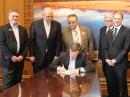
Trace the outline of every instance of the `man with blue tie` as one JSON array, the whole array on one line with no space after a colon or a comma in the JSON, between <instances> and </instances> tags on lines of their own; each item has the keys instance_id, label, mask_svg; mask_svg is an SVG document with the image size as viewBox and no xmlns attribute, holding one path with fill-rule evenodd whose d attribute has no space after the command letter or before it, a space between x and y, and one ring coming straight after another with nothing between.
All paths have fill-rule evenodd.
<instances>
[{"instance_id":1,"label":"man with blue tie","mask_svg":"<svg viewBox=\"0 0 130 97\"><path fill-rule=\"evenodd\" d=\"M113 24L114 28L113 32L107 34L107 44L105 48L105 54L106 70L106 76L108 92L108 97L128 97L127 78L127 73L128 59L128 55L130 44L130 30L127 28L122 24L123 20L123 14L120 12L115 12L114 15L113 20Z\"/></svg>"}]
</instances>

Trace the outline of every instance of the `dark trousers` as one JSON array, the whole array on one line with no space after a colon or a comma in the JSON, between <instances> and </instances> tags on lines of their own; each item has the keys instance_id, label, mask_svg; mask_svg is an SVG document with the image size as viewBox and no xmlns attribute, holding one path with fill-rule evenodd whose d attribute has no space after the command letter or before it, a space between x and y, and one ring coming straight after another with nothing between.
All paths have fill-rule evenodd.
<instances>
[{"instance_id":1,"label":"dark trousers","mask_svg":"<svg viewBox=\"0 0 130 97\"><path fill-rule=\"evenodd\" d=\"M24 64L22 63L15 62L17 63L11 62L8 67L4 67L2 68L3 80L3 89L6 89L20 82L22 78Z\"/></svg>"},{"instance_id":2,"label":"dark trousers","mask_svg":"<svg viewBox=\"0 0 130 97\"><path fill-rule=\"evenodd\" d=\"M54 57L50 55L46 52L45 55L43 62L41 65L35 64L37 63L33 63L33 70L34 74L44 69L47 69L48 68L50 63L52 62Z\"/></svg>"},{"instance_id":3,"label":"dark trousers","mask_svg":"<svg viewBox=\"0 0 130 97\"><path fill-rule=\"evenodd\" d=\"M127 81L126 77L127 79L127 69L125 69L121 68L117 63L116 66L110 66L107 64L105 64L104 69L105 67L104 71L105 70L104 72L106 73L104 73L106 78L107 84L108 93L108 97L128 97L128 92Z\"/></svg>"}]
</instances>

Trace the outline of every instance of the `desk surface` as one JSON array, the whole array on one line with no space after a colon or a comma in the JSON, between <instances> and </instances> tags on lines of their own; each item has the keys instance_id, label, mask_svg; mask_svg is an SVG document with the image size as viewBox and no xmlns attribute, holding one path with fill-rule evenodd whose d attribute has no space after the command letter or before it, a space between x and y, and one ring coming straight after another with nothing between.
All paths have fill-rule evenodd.
<instances>
[{"instance_id":1,"label":"desk surface","mask_svg":"<svg viewBox=\"0 0 130 97\"><path fill-rule=\"evenodd\" d=\"M98 79L97 72L89 73L88 73L81 77L82 76L71 76L67 75L63 77L65 78L62 77L58 74L56 72L48 71L47 72L41 71L29 79L25 80L18 84L6 90L0 94L0 97L101 97L100 94L99 84Z\"/></svg>"}]
</instances>

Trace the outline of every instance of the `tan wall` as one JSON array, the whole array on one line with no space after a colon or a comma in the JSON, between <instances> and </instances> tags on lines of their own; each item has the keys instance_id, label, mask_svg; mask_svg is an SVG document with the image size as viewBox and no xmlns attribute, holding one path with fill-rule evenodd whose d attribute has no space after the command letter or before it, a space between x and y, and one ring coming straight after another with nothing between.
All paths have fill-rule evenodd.
<instances>
[{"instance_id":1,"label":"tan wall","mask_svg":"<svg viewBox=\"0 0 130 97\"><path fill-rule=\"evenodd\" d=\"M19 11L20 15L20 24L22 24L26 29L27 27L28 33L29 31L30 24L32 20L32 0L0 0L0 26L5 24L8 23L8 12L10 9L14 9ZM30 62L28 61L27 60L24 66L23 77L23 79L29 78L33 73L32 72L32 66ZM2 75L1 66L0 68L0 88L2 84Z\"/></svg>"},{"instance_id":2,"label":"tan wall","mask_svg":"<svg viewBox=\"0 0 130 97\"><path fill-rule=\"evenodd\" d=\"M0 25L4 23L4 9L3 4L4 6L3 2L4 4L3 0L0 0Z\"/></svg>"},{"instance_id":3,"label":"tan wall","mask_svg":"<svg viewBox=\"0 0 130 97\"><path fill-rule=\"evenodd\" d=\"M28 29L29 29L30 23L32 19L32 0L0 0L0 25L2 25L8 22L8 12L10 9L14 9L19 11L20 15L20 24L21 24L27 28Z\"/></svg>"}]
</instances>

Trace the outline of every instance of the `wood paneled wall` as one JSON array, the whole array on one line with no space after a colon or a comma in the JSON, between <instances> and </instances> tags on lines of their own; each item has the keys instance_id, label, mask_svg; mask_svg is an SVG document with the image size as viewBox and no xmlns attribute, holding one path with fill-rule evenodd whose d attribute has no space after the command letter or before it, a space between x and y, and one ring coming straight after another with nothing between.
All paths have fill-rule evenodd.
<instances>
[{"instance_id":1,"label":"wood paneled wall","mask_svg":"<svg viewBox=\"0 0 130 97\"><path fill-rule=\"evenodd\" d=\"M0 0L0 25L4 23L4 2L3 1L5 0Z\"/></svg>"},{"instance_id":2,"label":"wood paneled wall","mask_svg":"<svg viewBox=\"0 0 130 97\"><path fill-rule=\"evenodd\" d=\"M2 25L8 23L8 11L11 9L15 9L19 11L20 15L20 24L24 26L29 30L29 27L32 20L32 1L34 0L0 0L0 25Z\"/></svg>"}]
</instances>

